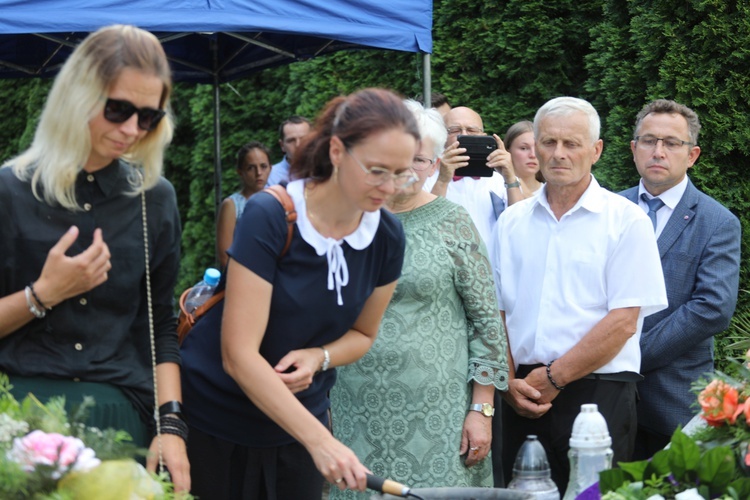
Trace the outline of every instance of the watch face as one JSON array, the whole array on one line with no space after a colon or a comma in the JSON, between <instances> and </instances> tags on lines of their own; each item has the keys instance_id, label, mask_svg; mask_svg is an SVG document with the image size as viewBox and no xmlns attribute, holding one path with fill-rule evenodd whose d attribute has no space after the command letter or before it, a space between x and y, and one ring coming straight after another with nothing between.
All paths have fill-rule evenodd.
<instances>
[{"instance_id":1,"label":"watch face","mask_svg":"<svg viewBox=\"0 0 750 500\"><path fill-rule=\"evenodd\" d=\"M485 403L485 404L482 405L482 414L485 416L489 417L493 416L494 410L491 405Z\"/></svg>"}]
</instances>

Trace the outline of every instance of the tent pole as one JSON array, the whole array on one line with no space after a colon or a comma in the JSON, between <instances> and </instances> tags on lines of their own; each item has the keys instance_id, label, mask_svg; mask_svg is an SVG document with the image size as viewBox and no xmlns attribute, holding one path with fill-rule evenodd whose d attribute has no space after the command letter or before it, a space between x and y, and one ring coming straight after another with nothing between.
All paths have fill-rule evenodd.
<instances>
[{"instance_id":1,"label":"tent pole","mask_svg":"<svg viewBox=\"0 0 750 500\"><path fill-rule=\"evenodd\" d=\"M423 87L424 105L426 109L432 107L431 100L431 57L429 53L425 53L423 56L423 72L424 78Z\"/></svg>"},{"instance_id":2,"label":"tent pole","mask_svg":"<svg viewBox=\"0 0 750 500\"><path fill-rule=\"evenodd\" d=\"M220 129L220 90L218 74L217 43L216 39L211 39L210 43L214 58L214 66L215 70L213 76L214 80L213 84L214 90L214 189L215 193L214 208L215 221L217 220L219 211L220 204L222 200L222 177L221 154Z\"/></svg>"}]
</instances>

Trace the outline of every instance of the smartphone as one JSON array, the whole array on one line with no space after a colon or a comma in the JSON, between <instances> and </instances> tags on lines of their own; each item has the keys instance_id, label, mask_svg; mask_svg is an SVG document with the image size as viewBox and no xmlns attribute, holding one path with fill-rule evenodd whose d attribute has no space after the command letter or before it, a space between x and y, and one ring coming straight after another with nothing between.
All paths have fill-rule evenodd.
<instances>
[{"instance_id":1,"label":"smartphone","mask_svg":"<svg viewBox=\"0 0 750 500\"><path fill-rule=\"evenodd\" d=\"M486 166L488 155L497 148L496 140L491 136L458 135L457 139L461 148L466 148L466 155L470 157L468 166L459 168L455 170L455 175L460 176L468 176L491 177L495 170Z\"/></svg>"}]
</instances>

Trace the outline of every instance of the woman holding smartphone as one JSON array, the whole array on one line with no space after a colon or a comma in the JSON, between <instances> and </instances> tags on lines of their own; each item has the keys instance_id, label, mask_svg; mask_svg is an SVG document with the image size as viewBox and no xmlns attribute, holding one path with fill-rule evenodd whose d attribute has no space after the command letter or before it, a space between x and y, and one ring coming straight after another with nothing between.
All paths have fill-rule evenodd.
<instances>
[{"instance_id":1,"label":"woman holding smartphone","mask_svg":"<svg viewBox=\"0 0 750 500\"><path fill-rule=\"evenodd\" d=\"M357 361L371 346L401 270L405 239L400 223L383 208L387 199L416 180L410 169L420 136L414 118L397 96L382 89L366 89L345 97L335 98L328 104L296 153L287 190L295 205L297 218L289 250L280 258L287 234L287 221L280 203L264 192L249 198L229 252L225 300L198 322L182 346L185 407L192 431L188 454L194 458L193 493L206 498L321 499L324 478L339 487L365 491L367 470L350 449L335 439L327 429L328 392L335 380L335 367Z\"/></svg>"}]
</instances>

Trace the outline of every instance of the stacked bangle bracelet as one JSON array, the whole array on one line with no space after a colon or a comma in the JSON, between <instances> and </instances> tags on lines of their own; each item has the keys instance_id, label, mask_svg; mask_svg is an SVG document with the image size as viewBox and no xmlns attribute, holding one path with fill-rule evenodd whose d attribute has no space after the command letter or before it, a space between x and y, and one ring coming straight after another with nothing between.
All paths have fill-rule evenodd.
<instances>
[{"instance_id":1,"label":"stacked bangle bracelet","mask_svg":"<svg viewBox=\"0 0 750 500\"><path fill-rule=\"evenodd\" d=\"M46 316L46 311L53 309L45 305L43 301L38 296L33 287L34 283L33 282L25 287L24 291L28 309L36 318L41 319Z\"/></svg>"},{"instance_id":2,"label":"stacked bangle bracelet","mask_svg":"<svg viewBox=\"0 0 750 500\"><path fill-rule=\"evenodd\" d=\"M33 297L36 301L42 308L42 309L51 310L52 308L45 305L34 290L34 282L30 283L28 287Z\"/></svg>"},{"instance_id":3,"label":"stacked bangle bracelet","mask_svg":"<svg viewBox=\"0 0 750 500\"><path fill-rule=\"evenodd\" d=\"M30 286L26 286L24 290L28 309L37 319L43 319L46 315L46 310L43 308L40 309L34 302L32 298L32 289Z\"/></svg>"},{"instance_id":4,"label":"stacked bangle bracelet","mask_svg":"<svg viewBox=\"0 0 750 500\"><path fill-rule=\"evenodd\" d=\"M188 438L188 426L186 422L177 416L165 415L160 417L160 430L162 434L170 434L180 436L186 443Z\"/></svg>"}]
</instances>

